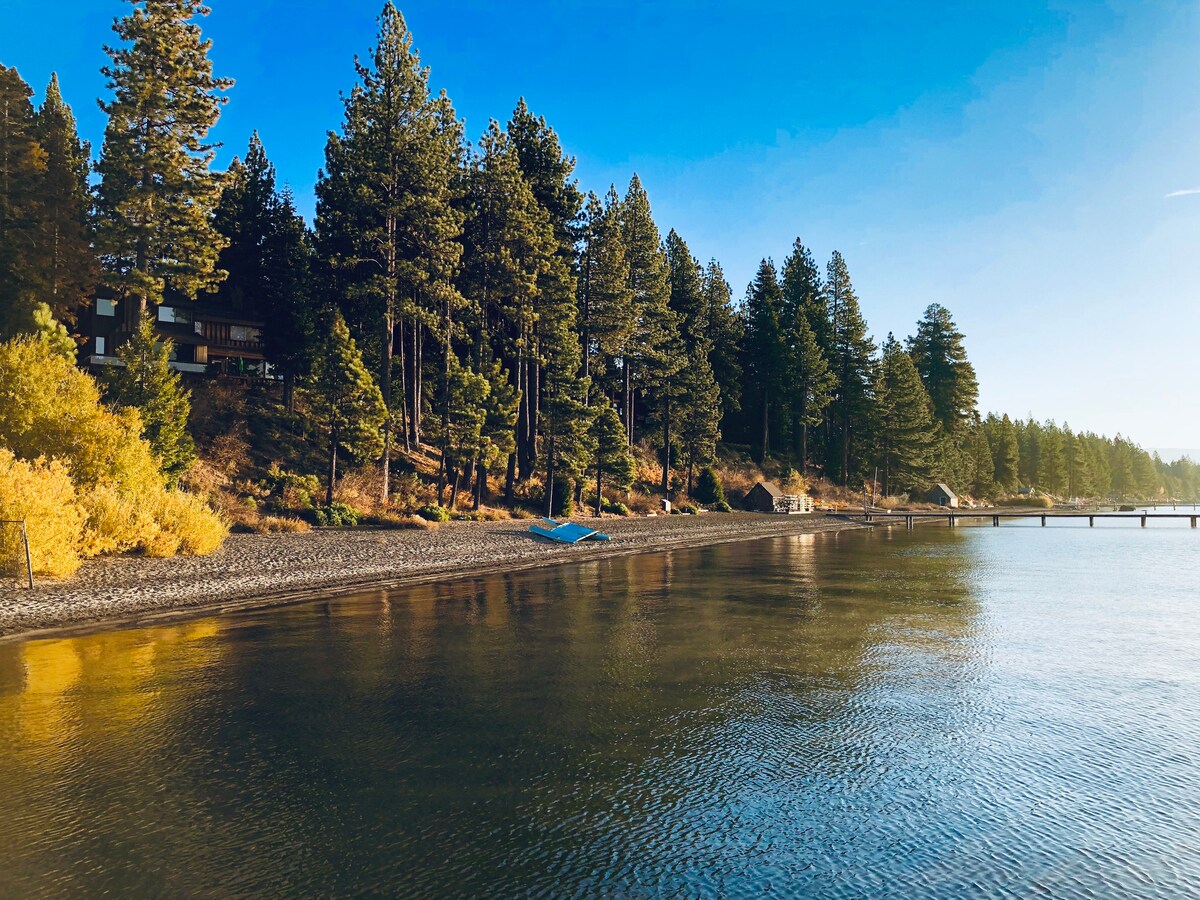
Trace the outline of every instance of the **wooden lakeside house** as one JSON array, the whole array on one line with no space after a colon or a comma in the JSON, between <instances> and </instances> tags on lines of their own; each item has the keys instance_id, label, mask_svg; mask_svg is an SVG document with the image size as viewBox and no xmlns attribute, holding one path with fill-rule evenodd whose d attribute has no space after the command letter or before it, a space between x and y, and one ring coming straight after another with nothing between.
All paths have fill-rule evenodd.
<instances>
[{"instance_id":1,"label":"wooden lakeside house","mask_svg":"<svg viewBox=\"0 0 1200 900\"><path fill-rule=\"evenodd\" d=\"M206 299L193 301L182 297L170 298L152 309L156 333L173 342L170 366L182 373L199 376L220 374L270 378L270 366L265 362L262 335L265 322L246 315L229 305ZM89 367L118 366L123 364L116 354L117 349L129 339L131 331L112 294L101 291L87 308L79 313L76 330L84 342L79 359Z\"/></svg>"},{"instance_id":2,"label":"wooden lakeside house","mask_svg":"<svg viewBox=\"0 0 1200 900\"><path fill-rule=\"evenodd\" d=\"M953 491L944 483L936 483L929 493L929 498L931 502L943 507L952 508L958 508L960 504L957 494Z\"/></svg>"},{"instance_id":3,"label":"wooden lakeside house","mask_svg":"<svg viewBox=\"0 0 1200 900\"><path fill-rule=\"evenodd\" d=\"M758 512L788 514L811 513L813 509L812 500L808 495L785 494L773 481L762 481L755 484L747 494L745 501L747 509Z\"/></svg>"}]
</instances>

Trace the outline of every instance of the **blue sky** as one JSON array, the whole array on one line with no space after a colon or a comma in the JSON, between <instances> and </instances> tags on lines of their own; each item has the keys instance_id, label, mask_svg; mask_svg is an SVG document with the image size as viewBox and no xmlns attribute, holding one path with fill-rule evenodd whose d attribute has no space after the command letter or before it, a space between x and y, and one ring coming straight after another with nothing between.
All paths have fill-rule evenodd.
<instances>
[{"instance_id":1,"label":"blue sky","mask_svg":"<svg viewBox=\"0 0 1200 900\"><path fill-rule=\"evenodd\" d=\"M445 87L474 138L493 116L504 121L521 95L554 126L574 156L583 188L623 187L636 169L647 186L661 228L677 228L700 259L718 258L739 297L762 256L782 259L798 235L823 259L835 248L844 253L873 333L907 335L926 304L939 301L953 310L980 375L982 408L1067 421L1074 427L1127 435L1148 447L1200 449L1200 386L1190 345L1200 326L1200 6L1191 2L930 3L464 2L400 3L436 87ZM339 93L353 84L352 56L369 51L381 0L211 0L213 14L204 22L218 73L238 80L215 136L225 142L222 164L258 129L270 155L307 214L327 132L340 124ZM119 0L63 0L47 18L42 0L0 0L0 62L17 67L39 94L54 69L87 137L99 148L104 120L94 101L106 93L99 71L112 20L127 7Z\"/></svg>"}]
</instances>

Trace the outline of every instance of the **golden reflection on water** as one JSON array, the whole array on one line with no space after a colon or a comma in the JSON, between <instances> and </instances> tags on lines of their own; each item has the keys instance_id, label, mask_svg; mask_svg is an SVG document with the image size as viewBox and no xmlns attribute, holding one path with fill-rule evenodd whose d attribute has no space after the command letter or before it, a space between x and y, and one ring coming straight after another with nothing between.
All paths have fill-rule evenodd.
<instances>
[{"instance_id":1,"label":"golden reflection on water","mask_svg":"<svg viewBox=\"0 0 1200 900\"><path fill-rule=\"evenodd\" d=\"M15 665L9 665L9 684L0 679L0 720L12 723L13 748L42 765L68 765L70 753L87 751L87 731L127 740L138 740L138 728L168 712L159 707L164 681L183 684L219 663L226 652L220 638L220 620L206 619L183 625L97 633L76 637L27 641L16 646ZM172 691L171 702L181 706L186 698Z\"/></svg>"}]
</instances>

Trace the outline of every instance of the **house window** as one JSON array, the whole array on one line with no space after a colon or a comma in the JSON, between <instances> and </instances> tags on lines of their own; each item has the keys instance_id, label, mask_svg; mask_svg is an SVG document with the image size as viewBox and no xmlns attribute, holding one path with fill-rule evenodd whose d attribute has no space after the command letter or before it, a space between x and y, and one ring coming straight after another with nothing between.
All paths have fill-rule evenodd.
<instances>
[{"instance_id":1,"label":"house window","mask_svg":"<svg viewBox=\"0 0 1200 900\"><path fill-rule=\"evenodd\" d=\"M102 356L106 353L106 338L103 336L97 336L94 338L95 348L95 353Z\"/></svg>"},{"instance_id":2,"label":"house window","mask_svg":"<svg viewBox=\"0 0 1200 900\"><path fill-rule=\"evenodd\" d=\"M111 317L116 315L115 303L110 299L96 298L96 315L101 316Z\"/></svg>"},{"instance_id":3,"label":"house window","mask_svg":"<svg viewBox=\"0 0 1200 900\"><path fill-rule=\"evenodd\" d=\"M232 340L245 342L258 341L260 337L260 333L258 329L246 326L231 325L230 336Z\"/></svg>"}]
</instances>

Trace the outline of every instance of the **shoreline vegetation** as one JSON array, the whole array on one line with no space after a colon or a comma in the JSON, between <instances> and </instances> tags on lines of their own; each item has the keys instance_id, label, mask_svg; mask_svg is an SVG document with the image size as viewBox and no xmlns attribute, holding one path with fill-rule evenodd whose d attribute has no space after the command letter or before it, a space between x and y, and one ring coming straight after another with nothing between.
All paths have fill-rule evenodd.
<instances>
[{"instance_id":1,"label":"shoreline vegetation","mask_svg":"<svg viewBox=\"0 0 1200 900\"><path fill-rule=\"evenodd\" d=\"M847 518L821 515L775 516L736 513L717 515L603 519L601 526L612 538L607 544L560 545L538 539L527 531L527 521L456 522L436 530L323 529L304 533L259 535L234 534L212 555L170 559L127 556L86 561L71 581L40 581L32 591L6 583L0 586L0 641L55 636L76 631L141 625L178 617L194 618L242 609L271 607L408 587L433 581L448 582L556 565L579 564L628 554L690 549L717 544L774 537L827 533L868 527Z\"/></svg>"},{"instance_id":2,"label":"shoreline vegetation","mask_svg":"<svg viewBox=\"0 0 1200 900\"><path fill-rule=\"evenodd\" d=\"M39 108L19 72L0 64L0 156L11 162L0 187L0 521L0 564L25 563L15 523L26 522L33 574L77 578L59 593L75 597L99 571L207 572L195 558L217 551L230 530L285 533L269 546L360 546L350 531L305 532L328 525L427 531L453 519L502 520L537 515L645 515L669 501L682 512L735 509L758 479L829 502L908 507L942 483L963 498L1021 504L1106 497L1193 497L1200 494L1200 468L1185 458L1168 464L1120 435L1109 438L1054 423L979 413L977 376L950 310L932 302L905 340L871 334L845 259L835 250L824 267L798 237L779 266L765 257L739 301L716 259L697 260L678 231L659 224L636 172L624 191L585 192L555 130L520 99L507 124L493 120L474 143L446 92L437 90L401 13L390 0L382 6L374 48L347 68L342 121L328 132L312 223L302 219L256 131L224 172L213 168L218 145L209 140L233 81L214 74L201 0L136 0L113 25L103 146L93 156L53 76ZM380 538L400 545L443 540L428 534Z\"/></svg>"}]
</instances>

